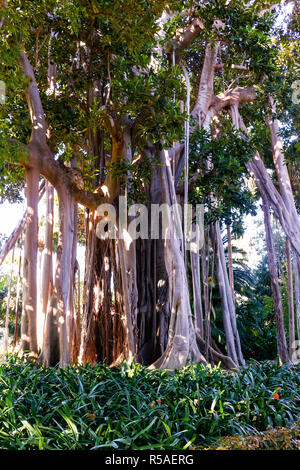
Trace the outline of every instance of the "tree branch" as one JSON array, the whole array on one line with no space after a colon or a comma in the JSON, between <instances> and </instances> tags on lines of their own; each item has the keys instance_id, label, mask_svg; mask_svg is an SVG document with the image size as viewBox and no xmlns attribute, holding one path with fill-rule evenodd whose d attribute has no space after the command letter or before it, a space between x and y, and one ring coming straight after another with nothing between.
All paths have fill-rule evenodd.
<instances>
[{"instance_id":1,"label":"tree branch","mask_svg":"<svg viewBox=\"0 0 300 470\"><path fill-rule=\"evenodd\" d=\"M25 93L30 113L33 128L32 129L31 141L35 140L42 144L46 144L46 133L47 129L44 112L40 97L39 91L37 85L32 67L29 61L25 52L20 52L20 58L23 70L30 83Z\"/></svg>"},{"instance_id":2,"label":"tree branch","mask_svg":"<svg viewBox=\"0 0 300 470\"><path fill-rule=\"evenodd\" d=\"M180 30L176 33L176 37L166 45L166 52L171 53L175 49L175 62L178 63L180 59L181 55L180 53L184 50L190 46L194 39L200 32L204 27L204 26L200 18L196 17L191 19L188 24L184 31L180 31Z\"/></svg>"},{"instance_id":3,"label":"tree branch","mask_svg":"<svg viewBox=\"0 0 300 470\"><path fill-rule=\"evenodd\" d=\"M233 106L239 104L255 101L254 100L256 96L256 91L254 86L247 87L237 87L233 89L228 90L225 92L213 97L210 107L214 109L214 114L218 114L224 108Z\"/></svg>"},{"instance_id":4,"label":"tree branch","mask_svg":"<svg viewBox=\"0 0 300 470\"><path fill-rule=\"evenodd\" d=\"M193 110L191 114L195 120L199 121L200 125L202 126L205 120L210 103L213 95L214 77L215 73L215 69L219 47L219 43L217 43L212 47L209 43L206 47L204 62L200 80L198 94L196 103Z\"/></svg>"}]
</instances>

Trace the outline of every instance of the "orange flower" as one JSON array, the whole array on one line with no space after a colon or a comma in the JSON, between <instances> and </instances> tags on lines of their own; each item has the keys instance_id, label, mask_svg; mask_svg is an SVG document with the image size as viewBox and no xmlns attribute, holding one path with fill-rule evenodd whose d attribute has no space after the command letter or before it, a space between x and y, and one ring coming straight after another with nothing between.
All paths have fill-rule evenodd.
<instances>
[{"instance_id":1,"label":"orange flower","mask_svg":"<svg viewBox=\"0 0 300 470\"><path fill-rule=\"evenodd\" d=\"M86 418L95 419L96 417L96 415L94 414L86 414Z\"/></svg>"},{"instance_id":2,"label":"orange flower","mask_svg":"<svg viewBox=\"0 0 300 470\"><path fill-rule=\"evenodd\" d=\"M275 393L272 398L275 399L279 399L279 397L278 393Z\"/></svg>"},{"instance_id":3,"label":"orange flower","mask_svg":"<svg viewBox=\"0 0 300 470\"><path fill-rule=\"evenodd\" d=\"M162 402L162 400L160 399L155 400L158 402Z\"/></svg>"},{"instance_id":4,"label":"orange flower","mask_svg":"<svg viewBox=\"0 0 300 470\"><path fill-rule=\"evenodd\" d=\"M154 403L150 404L150 408L153 408L154 404L152 404Z\"/></svg>"}]
</instances>

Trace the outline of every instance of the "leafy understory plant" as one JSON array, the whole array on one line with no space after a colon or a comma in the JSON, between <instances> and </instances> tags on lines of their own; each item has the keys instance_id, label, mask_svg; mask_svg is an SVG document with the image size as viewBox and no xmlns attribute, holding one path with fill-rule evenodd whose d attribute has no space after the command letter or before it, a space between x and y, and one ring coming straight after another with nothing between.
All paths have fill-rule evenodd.
<instances>
[{"instance_id":1,"label":"leafy understory plant","mask_svg":"<svg viewBox=\"0 0 300 470\"><path fill-rule=\"evenodd\" d=\"M124 363L119 368L109 368L103 364L81 366L77 364L70 365L65 369L37 367L10 354L0 364L0 449L59 449L63 450L82 449L193 449L206 448L222 436L238 436L254 435L274 427L290 426L300 416L300 366L281 365L267 362L260 363L251 361L237 372L226 371L218 367L209 367L201 365L190 365L172 373L164 370L150 370L140 365Z\"/></svg>"}]
</instances>

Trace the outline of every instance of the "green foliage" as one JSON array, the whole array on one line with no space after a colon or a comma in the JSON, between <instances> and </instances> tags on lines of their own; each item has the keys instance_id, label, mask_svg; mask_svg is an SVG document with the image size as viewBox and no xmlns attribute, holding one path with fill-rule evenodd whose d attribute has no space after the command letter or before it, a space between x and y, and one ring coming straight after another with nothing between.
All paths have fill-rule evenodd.
<instances>
[{"instance_id":1,"label":"green foliage","mask_svg":"<svg viewBox=\"0 0 300 470\"><path fill-rule=\"evenodd\" d=\"M0 203L6 200L10 202L21 202L22 198L21 191L24 185L24 169L18 165L17 165L22 158L25 162L28 154L27 149L17 141L13 140L7 140L7 136L12 130L9 121L0 121ZM6 106L0 105L0 117L1 115L1 108Z\"/></svg>"},{"instance_id":2,"label":"green foliage","mask_svg":"<svg viewBox=\"0 0 300 470\"><path fill-rule=\"evenodd\" d=\"M0 366L0 448L5 449L136 449L181 449L205 447L221 436L253 433L264 430L268 427L289 425L300 415L300 367L281 366L266 362L261 364L254 362L234 373L225 371L217 367L189 366L175 373L159 370L151 371L142 366L123 364L121 368L108 368L104 365L69 366L65 369L47 368L38 368L9 355ZM279 399L272 398L278 392Z\"/></svg>"},{"instance_id":3,"label":"green foliage","mask_svg":"<svg viewBox=\"0 0 300 470\"><path fill-rule=\"evenodd\" d=\"M6 302L6 298L8 290L9 277L10 276L6 275L5 276L1 276L0 281L0 318L1 326L3 327L5 323Z\"/></svg>"},{"instance_id":4,"label":"green foliage","mask_svg":"<svg viewBox=\"0 0 300 470\"><path fill-rule=\"evenodd\" d=\"M18 167L17 169L11 165L3 162L3 166L0 169L0 204L6 201L13 203L17 203L23 201L22 191L24 186L24 171L22 167Z\"/></svg>"},{"instance_id":5,"label":"green foliage","mask_svg":"<svg viewBox=\"0 0 300 470\"><path fill-rule=\"evenodd\" d=\"M199 175L196 187L192 193L191 198L194 202L203 203L208 207L207 222L212 222L217 219L223 220L228 224L240 219L242 215L250 213L255 214L255 207L254 205L255 197L249 190L244 180L246 172L245 163L253 156L254 148L251 141L246 141L232 126L229 122L224 121L219 135L217 139L213 138L212 134L203 129L197 130L193 135L191 141L190 161L191 173L199 170Z\"/></svg>"},{"instance_id":6,"label":"green foliage","mask_svg":"<svg viewBox=\"0 0 300 470\"><path fill-rule=\"evenodd\" d=\"M238 327L243 351L246 359L253 358L257 360L274 359L276 356L277 345L276 344L276 325L269 270L268 265L267 256L265 255L260 262L256 270L253 271L252 276L254 283L243 292L243 301L238 302L237 309Z\"/></svg>"},{"instance_id":7,"label":"green foliage","mask_svg":"<svg viewBox=\"0 0 300 470\"><path fill-rule=\"evenodd\" d=\"M206 6L199 9L199 13L204 25L204 33L207 38L213 41L220 40L234 49L234 52L229 60L230 64L240 62L234 62L238 54L245 59L243 62L258 78L267 73L271 73L274 68L274 58L277 54L276 49L272 43L269 33L273 24L273 20L272 15L268 14L259 17L256 7L249 6L249 2L236 0L228 2L225 0L215 0L209 2ZM222 25L217 29L212 27L217 19ZM243 55L247 50L247 58Z\"/></svg>"},{"instance_id":8,"label":"green foliage","mask_svg":"<svg viewBox=\"0 0 300 470\"><path fill-rule=\"evenodd\" d=\"M6 274L1 274L0 279L0 327L4 329L6 317L7 301L8 288L10 276ZM16 299L16 291L17 283L15 279L13 279L11 290L11 294L9 316L9 334L12 335L14 331L15 323ZM22 306L22 294L20 291L19 306L19 313L21 312Z\"/></svg>"}]
</instances>

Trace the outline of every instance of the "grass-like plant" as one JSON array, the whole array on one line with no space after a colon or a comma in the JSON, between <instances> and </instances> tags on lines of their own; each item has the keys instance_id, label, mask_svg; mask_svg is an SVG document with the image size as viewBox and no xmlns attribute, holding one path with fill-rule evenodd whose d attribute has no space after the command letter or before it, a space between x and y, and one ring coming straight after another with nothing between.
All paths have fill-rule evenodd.
<instances>
[{"instance_id":1,"label":"grass-like plant","mask_svg":"<svg viewBox=\"0 0 300 470\"><path fill-rule=\"evenodd\" d=\"M215 367L190 365L179 371L172 373L160 370L149 370L141 365L124 363L120 368L109 368L102 364L81 366L76 364L63 369L55 368L39 368L12 355L5 358L0 365L0 449L7 449L160 449L193 449L205 448L222 436L254 434L276 426L289 426L300 416L300 366L282 365L250 361L247 366L234 373Z\"/></svg>"}]
</instances>

